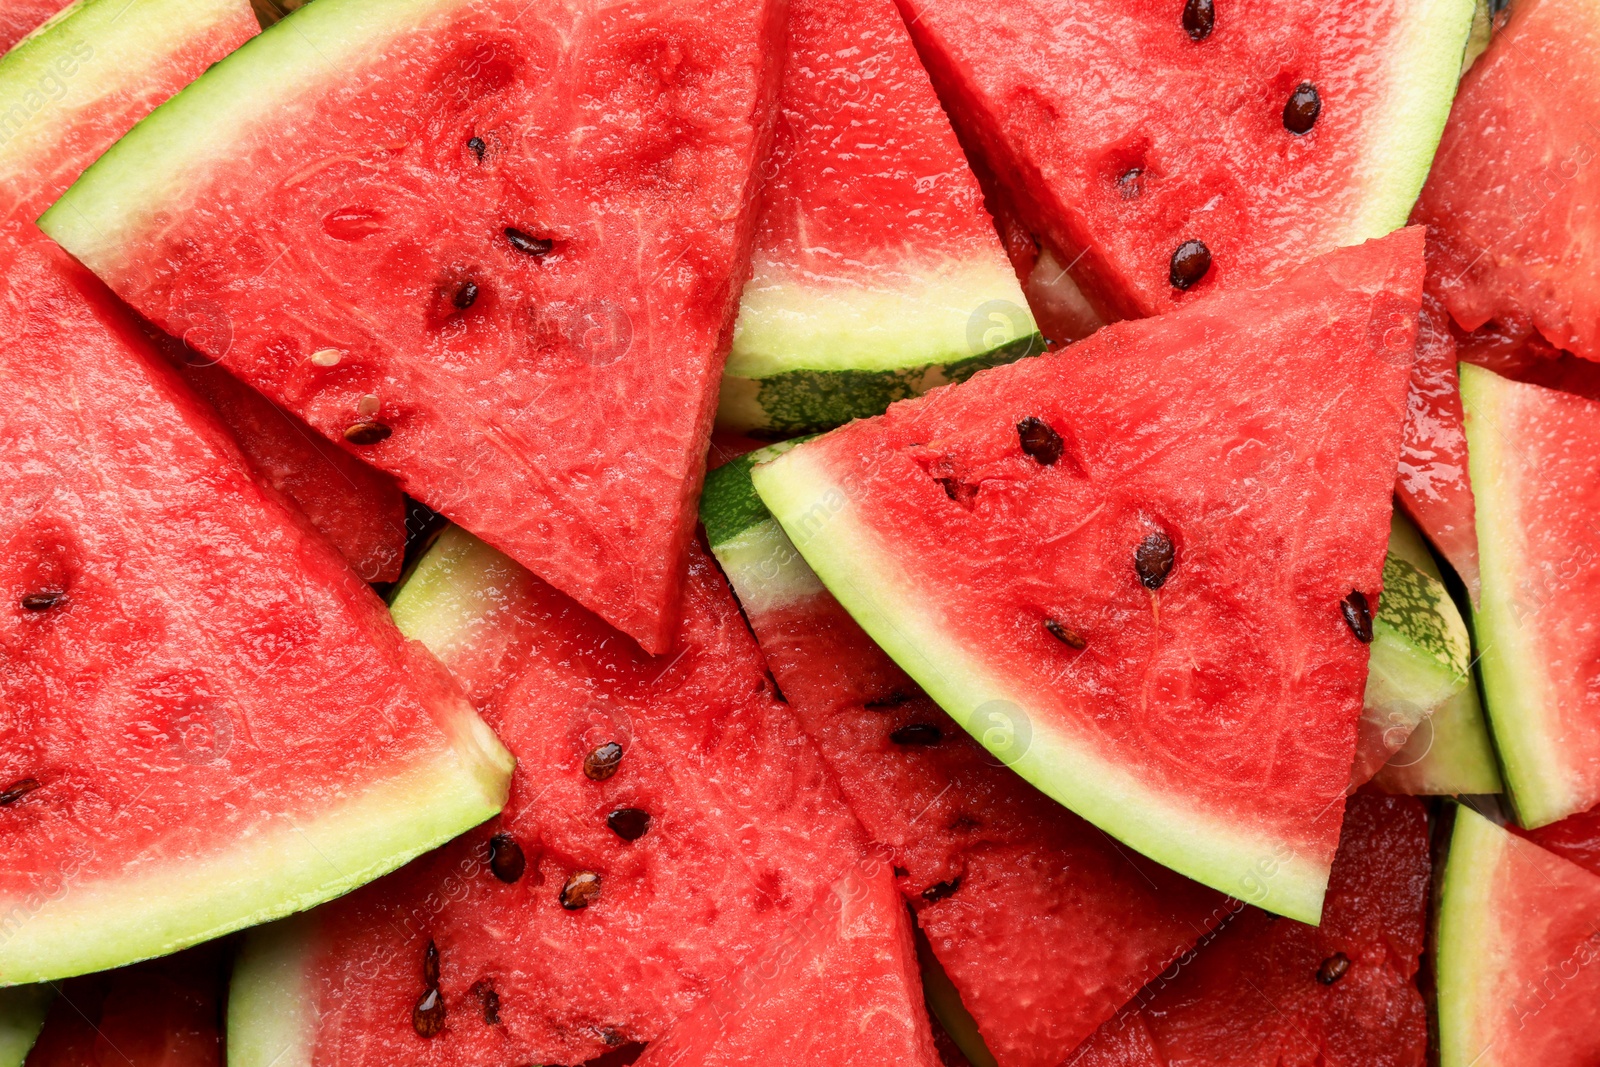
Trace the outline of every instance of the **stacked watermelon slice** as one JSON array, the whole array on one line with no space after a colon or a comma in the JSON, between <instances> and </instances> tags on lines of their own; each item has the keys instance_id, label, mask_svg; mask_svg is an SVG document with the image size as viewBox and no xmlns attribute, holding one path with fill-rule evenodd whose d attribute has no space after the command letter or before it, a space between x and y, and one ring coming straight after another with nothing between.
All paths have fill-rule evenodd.
<instances>
[{"instance_id":1,"label":"stacked watermelon slice","mask_svg":"<svg viewBox=\"0 0 1600 1067\"><path fill-rule=\"evenodd\" d=\"M46 0L0 11L0 583L0 1063L267 1067L827 1063L1038 1067L1591 1065L1600 1055L1593 969L1600 934L1600 649L1583 593L1599 575L1600 329L1594 298L1599 16L1593 0L1379 0L1338 12L1306 0L261 0Z\"/></svg>"}]
</instances>

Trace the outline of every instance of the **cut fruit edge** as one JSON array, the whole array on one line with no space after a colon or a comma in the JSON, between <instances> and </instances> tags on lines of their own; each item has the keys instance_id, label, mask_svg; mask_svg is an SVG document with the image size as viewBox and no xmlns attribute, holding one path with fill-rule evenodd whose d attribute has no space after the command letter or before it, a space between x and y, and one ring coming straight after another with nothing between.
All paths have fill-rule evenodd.
<instances>
[{"instance_id":1,"label":"cut fruit edge","mask_svg":"<svg viewBox=\"0 0 1600 1067\"><path fill-rule=\"evenodd\" d=\"M872 638L964 729L1053 799L1155 861L1237 899L1316 926L1329 874L1328 865L1300 856L1290 842L1243 832L1156 792L1122 766L1047 726L1030 712L1012 684L972 658L965 646L932 624L938 615L907 595L891 596L900 567L875 534L858 520L850 493L804 450L790 452L751 471L756 490L819 579ZM1019 754L1009 750L1019 735L1028 739ZM1203 856L1195 846L1197 840L1207 843ZM827 538L813 535L826 526Z\"/></svg>"}]
</instances>

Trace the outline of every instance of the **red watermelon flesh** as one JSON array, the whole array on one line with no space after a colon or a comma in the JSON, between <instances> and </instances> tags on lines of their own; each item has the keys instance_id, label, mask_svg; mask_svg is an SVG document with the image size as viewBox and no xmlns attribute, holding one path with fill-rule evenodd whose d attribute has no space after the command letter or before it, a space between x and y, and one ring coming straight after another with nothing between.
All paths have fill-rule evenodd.
<instances>
[{"instance_id":1,"label":"red watermelon flesh","mask_svg":"<svg viewBox=\"0 0 1600 1067\"><path fill-rule=\"evenodd\" d=\"M940 1063L924 1006L909 918L886 865L876 863L848 873L799 923L755 962L676 1024L637 1061L641 1067L748 1067L755 1064L825 1064L831 1067L936 1067Z\"/></svg>"},{"instance_id":2,"label":"red watermelon flesh","mask_svg":"<svg viewBox=\"0 0 1600 1067\"><path fill-rule=\"evenodd\" d=\"M1600 876L1600 806L1533 830L1511 829L1534 841L1544 848L1561 856Z\"/></svg>"},{"instance_id":3,"label":"red watermelon flesh","mask_svg":"<svg viewBox=\"0 0 1600 1067\"><path fill-rule=\"evenodd\" d=\"M580 1063L629 1042L654 1040L796 923L861 856L859 829L789 710L773 698L759 651L713 562L693 547L678 632L670 652L654 659L577 604L456 527L441 535L394 600L396 618L445 660L520 760L505 816L391 877L290 925L291 949L265 948L255 959L288 959L291 978L265 982L271 967L242 963L233 985L230 1029L271 1035L253 1044L262 1067L289 1049L287 1062L313 1064ZM423 969L429 943L437 949L444 1029L431 1038L419 1037L412 1010L427 993ZM495 835L516 843L526 867L504 881L485 860ZM571 911L560 902L567 885L583 871L599 876L599 897ZM589 753L613 741L622 749L613 777L591 780L584 767ZM286 1016L280 991L287 980L304 1010ZM485 1002L492 992L497 1022L487 1022Z\"/></svg>"},{"instance_id":4,"label":"red watermelon flesh","mask_svg":"<svg viewBox=\"0 0 1600 1067\"><path fill-rule=\"evenodd\" d=\"M1600 103L1600 72L1591 58L1600 47L1600 4L1529 0L1512 5L1509 19L1464 80L1413 219L1427 226L1439 252L1439 269L1430 281L1457 322L1469 332L1490 323L1521 332L1537 331L1550 344L1587 359L1600 359L1600 300L1592 281L1600 269L1600 221L1593 206L1600 200L1600 175L1593 164L1600 155L1600 130L1591 117Z\"/></svg>"},{"instance_id":5,"label":"red watermelon flesh","mask_svg":"<svg viewBox=\"0 0 1600 1067\"><path fill-rule=\"evenodd\" d=\"M26 35L68 4L72 0L9 0L0 11L0 53L9 50Z\"/></svg>"},{"instance_id":6,"label":"red watermelon flesh","mask_svg":"<svg viewBox=\"0 0 1600 1067\"><path fill-rule=\"evenodd\" d=\"M1414 229L1326 256L1269 288L1220 296L1175 314L1107 328L1061 353L997 369L798 446L752 471L757 490L819 577L865 628L954 718L1042 790L1147 855L1224 891L1314 922L1337 836L1366 680L1367 648L1349 621L1355 592L1377 603L1422 283L1422 231ZM1023 450L1027 426L1041 456Z\"/></svg>"},{"instance_id":7,"label":"red watermelon flesh","mask_svg":"<svg viewBox=\"0 0 1600 1067\"><path fill-rule=\"evenodd\" d=\"M1143 990L1117 1018L1110 1021L1067 1063L1075 1067L1311 1067L1420 1067L1427 1062L1427 1013L1416 981L1425 937L1430 870L1429 833L1425 808L1414 798L1361 795L1351 798L1320 927L1311 927L1247 907L1167 974Z\"/></svg>"},{"instance_id":8,"label":"red watermelon flesh","mask_svg":"<svg viewBox=\"0 0 1600 1067\"><path fill-rule=\"evenodd\" d=\"M1156 314L1213 289L1249 286L1329 250L1378 236L1402 225L1423 182L1455 86L1473 7L1469 1L1421 5L1392 0L1339 9L1308 0L1285 3L1183 4L1120 0L899 0L903 13L942 98L967 145L1001 181L1025 223L1068 264L1091 304L1107 319ZM1315 93L1317 107L1303 133L1289 130L1285 110L1302 87ZM1191 241L1206 246L1186 253L1181 271L1173 259Z\"/></svg>"},{"instance_id":9,"label":"red watermelon flesh","mask_svg":"<svg viewBox=\"0 0 1600 1067\"><path fill-rule=\"evenodd\" d=\"M201 350L323 433L398 477L405 492L482 535L658 653L669 640L732 315L747 266L760 157L780 71L783 7L777 0L647 0L595 7L539 0L415 0L399 18L383 0L336 0L302 7L199 80L191 92L129 133L40 223L154 324Z\"/></svg>"}]
</instances>

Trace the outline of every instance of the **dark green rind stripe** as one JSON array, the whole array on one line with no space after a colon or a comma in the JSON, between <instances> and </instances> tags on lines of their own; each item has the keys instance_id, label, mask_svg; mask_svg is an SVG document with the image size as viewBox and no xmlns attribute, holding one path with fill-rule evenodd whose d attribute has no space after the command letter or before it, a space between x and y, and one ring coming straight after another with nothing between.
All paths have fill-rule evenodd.
<instances>
[{"instance_id":1,"label":"dark green rind stripe","mask_svg":"<svg viewBox=\"0 0 1600 1067\"><path fill-rule=\"evenodd\" d=\"M1449 641L1440 617L1448 594L1442 584L1391 552L1386 557L1383 574L1383 591L1375 626L1392 631L1396 637L1428 653L1441 663L1464 674L1468 666Z\"/></svg>"},{"instance_id":2,"label":"dark green rind stripe","mask_svg":"<svg viewBox=\"0 0 1600 1067\"><path fill-rule=\"evenodd\" d=\"M714 550L755 525L773 518L755 491L750 473L755 465L772 459L810 438L803 438L776 444L747 454L708 473L700 505L700 519L706 530L708 542Z\"/></svg>"}]
</instances>

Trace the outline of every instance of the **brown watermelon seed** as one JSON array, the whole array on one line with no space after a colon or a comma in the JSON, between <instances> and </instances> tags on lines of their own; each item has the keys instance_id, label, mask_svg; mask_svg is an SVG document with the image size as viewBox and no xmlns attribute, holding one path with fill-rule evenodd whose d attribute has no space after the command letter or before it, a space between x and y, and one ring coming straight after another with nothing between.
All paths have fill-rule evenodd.
<instances>
[{"instance_id":1,"label":"brown watermelon seed","mask_svg":"<svg viewBox=\"0 0 1600 1067\"><path fill-rule=\"evenodd\" d=\"M629 842L635 841L647 833L651 824L651 816L642 809L629 807L615 809L607 817L607 825L622 839Z\"/></svg>"},{"instance_id":2,"label":"brown watermelon seed","mask_svg":"<svg viewBox=\"0 0 1600 1067\"><path fill-rule=\"evenodd\" d=\"M445 1004L438 989L430 988L419 999L413 1009L412 1016L413 1028L419 1037L430 1039L438 1035L443 1028L445 1017Z\"/></svg>"},{"instance_id":3,"label":"brown watermelon seed","mask_svg":"<svg viewBox=\"0 0 1600 1067\"><path fill-rule=\"evenodd\" d=\"M452 302L457 309L465 310L471 307L477 299L479 294L479 287L474 281L468 280L454 294Z\"/></svg>"},{"instance_id":4,"label":"brown watermelon seed","mask_svg":"<svg viewBox=\"0 0 1600 1067\"><path fill-rule=\"evenodd\" d=\"M924 890L921 895L925 901L936 902L952 895L959 889L962 880L959 876L950 880L937 883Z\"/></svg>"},{"instance_id":5,"label":"brown watermelon seed","mask_svg":"<svg viewBox=\"0 0 1600 1067\"><path fill-rule=\"evenodd\" d=\"M474 135L467 143L468 147L473 151L480 163L484 159L486 150L486 143L480 138Z\"/></svg>"},{"instance_id":6,"label":"brown watermelon seed","mask_svg":"<svg viewBox=\"0 0 1600 1067\"><path fill-rule=\"evenodd\" d=\"M499 1016L500 998L490 981L483 979L473 984L469 991L480 999L484 1023L491 1026L499 1024L500 1020Z\"/></svg>"},{"instance_id":7,"label":"brown watermelon seed","mask_svg":"<svg viewBox=\"0 0 1600 1067\"><path fill-rule=\"evenodd\" d=\"M503 232L507 240L516 251L532 256L541 257L553 250L554 244L553 240L542 238L537 238L519 229L512 227L506 227Z\"/></svg>"},{"instance_id":8,"label":"brown watermelon seed","mask_svg":"<svg viewBox=\"0 0 1600 1067\"><path fill-rule=\"evenodd\" d=\"M434 941L430 939L425 950L422 969L423 981L426 988L433 989L438 987L440 980L440 961L438 949Z\"/></svg>"},{"instance_id":9,"label":"brown watermelon seed","mask_svg":"<svg viewBox=\"0 0 1600 1067\"><path fill-rule=\"evenodd\" d=\"M1282 117L1284 127L1290 132L1298 136L1308 133L1314 126L1320 114L1321 106L1320 96L1315 86L1309 82L1302 82L1291 94L1284 107Z\"/></svg>"},{"instance_id":10,"label":"brown watermelon seed","mask_svg":"<svg viewBox=\"0 0 1600 1067\"><path fill-rule=\"evenodd\" d=\"M1197 42L1203 40L1210 35L1214 27L1215 11L1213 0L1186 0L1182 13L1182 24L1185 31L1192 40Z\"/></svg>"},{"instance_id":11,"label":"brown watermelon seed","mask_svg":"<svg viewBox=\"0 0 1600 1067\"><path fill-rule=\"evenodd\" d=\"M490 870L497 879L508 884L517 882L523 875L526 865L525 855L520 845L512 835L502 832L492 836L489 841L489 862Z\"/></svg>"},{"instance_id":12,"label":"brown watermelon seed","mask_svg":"<svg viewBox=\"0 0 1600 1067\"><path fill-rule=\"evenodd\" d=\"M1053 637L1074 649L1081 650L1086 647L1086 641L1082 636L1053 619L1046 618L1043 623L1044 627Z\"/></svg>"},{"instance_id":13,"label":"brown watermelon seed","mask_svg":"<svg viewBox=\"0 0 1600 1067\"><path fill-rule=\"evenodd\" d=\"M1337 953L1323 961L1316 975L1318 982L1326 986L1331 986L1342 978L1349 970L1352 961L1342 952Z\"/></svg>"},{"instance_id":14,"label":"brown watermelon seed","mask_svg":"<svg viewBox=\"0 0 1600 1067\"><path fill-rule=\"evenodd\" d=\"M388 438L392 432L391 428L381 422L369 419L353 423L345 428L343 435L348 442L360 446L376 444Z\"/></svg>"},{"instance_id":15,"label":"brown watermelon seed","mask_svg":"<svg viewBox=\"0 0 1600 1067\"><path fill-rule=\"evenodd\" d=\"M32 612L39 612L47 610L57 605L66 596L63 590L49 589L24 595L20 602L23 609Z\"/></svg>"},{"instance_id":16,"label":"brown watermelon seed","mask_svg":"<svg viewBox=\"0 0 1600 1067\"><path fill-rule=\"evenodd\" d=\"M1169 279L1172 286L1180 290L1187 290L1199 282L1207 273L1211 264L1211 253L1202 241L1192 239L1181 243L1172 255L1169 266Z\"/></svg>"},{"instance_id":17,"label":"brown watermelon seed","mask_svg":"<svg viewBox=\"0 0 1600 1067\"><path fill-rule=\"evenodd\" d=\"M605 781L616 773L623 755L623 747L615 742L607 742L595 748L585 756L583 769L586 777L594 781Z\"/></svg>"},{"instance_id":18,"label":"brown watermelon seed","mask_svg":"<svg viewBox=\"0 0 1600 1067\"><path fill-rule=\"evenodd\" d=\"M1142 184L1143 172L1142 168L1135 167L1128 170L1116 179L1117 188L1123 199L1129 200L1137 198L1142 192Z\"/></svg>"},{"instance_id":19,"label":"brown watermelon seed","mask_svg":"<svg viewBox=\"0 0 1600 1067\"><path fill-rule=\"evenodd\" d=\"M935 725L922 723L913 723L901 727L891 732L889 740L900 745L934 745L942 741L943 737L942 731Z\"/></svg>"},{"instance_id":20,"label":"brown watermelon seed","mask_svg":"<svg viewBox=\"0 0 1600 1067\"><path fill-rule=\"evenodd\" d=\"M559 899L563 908L567 910L580 910L586 908L599 897L601 889L601 880L598 874L588 871L579 871L569 877L562 888Z\"/></svg>"},{"instance_id":21,"label":"brown watermelon seed","mask_svg":"<svg viewBox=\"0 0 1600 1067\"><path fill-rule=\"evenodd\" d=\"M1015 425L1023 452L1041 464L1047 466L1055 464L1060 458L1063 452L1064 444L1062 438L1049 424L1038 418L1030 416Z\"/></svg>"},{"instance_id":22,"label":"brown watermelon seed","mask_svg":"<svg viewBox=\"0 0 1600 1067\"><path fill-rule=\"evenodd\" d=\"M0 793L0 806L9 805L40 787L41 783L31 778L24 778L13 783Z\"/></svg>"},{"instance_id":23,"label":"brown watermelon seed","mask_svg":"<svg viewBox=\"0 0 1600 1067\"><path fill-rule=\"evenodd\" d=\"M1374 640L1373 619L1370 603L1364 593L1353 590L1341 602L1340 607L1344 619L1358 640L1369 644Z\"/></svg>"},{"instance_id":24,"label":"brown watermelon seed","mask_svg":"<svg viewBox=\"0 0 1600 1067\"><path fill-rule=\"evenodd\" d=\"M1142 584L1149 589L1158 591L1165 583L1173 566L1175 554L1174 545L1168 536L1160 532L1153 532L1145 537L1136 548L1134 555L1135 569Z\"/></svg>"}]
</instances>

